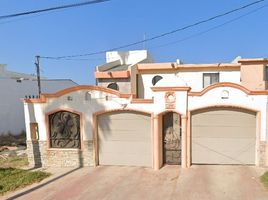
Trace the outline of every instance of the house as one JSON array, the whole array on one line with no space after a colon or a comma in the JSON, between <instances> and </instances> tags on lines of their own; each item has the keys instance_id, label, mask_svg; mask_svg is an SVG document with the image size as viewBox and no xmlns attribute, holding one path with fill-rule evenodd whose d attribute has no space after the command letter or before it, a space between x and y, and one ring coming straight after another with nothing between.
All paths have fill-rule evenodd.
<instances>
[{"instance_id":1,"label":"house","mask_svg":"<svg viewBox=\"0 0 268 200\"><path fill-rule=\"evenodd\" d=\"M32 74L21 73L7 70L6 67L8 65L4 64L0 64L0 78L18 79L22 79L33 80L37 78Z\"/></svg>"},{"instance_id":2,"label":"house","mask_svg":"<svg viewBox=\"0 0 268 200\"><path fill-rule=\"evenodd\" d=\"M35 76L22 73L14 72L5 69L5 65L0 65L0 89L1 93L0 106L0 135L3 134L9 133L17 135L25 131L25 125L23 105L21 103L21 98L37 98L39 94L38 93L37 81ZM70 80L51 80L42 78L41 83L43 93L44 92L48 92L52 93L63 89L77 85L77 84Z\"/></svg>"},{"instance_id":3,"label":"house","mask_svg":"<svg viewBox=\"0 0 268 200\"><path fill-rule=\"evenodd\" d=\"M232 164L264 166L268 165L267 152L267 99L268 59L264 58L256 59L246 59L238 58L229 63L203 64L185 64L179 60L169 63L153 63L146 51L135 52L140 57L131 63L126 63L126 55L136 56L130 52L123 53L111 52L106 55L113 55L114 60L110 60L102 66L98 66L95 73L97 86L82 85L73 87L54 93L44 94L38 99L24 99L24 105L29 163L34 166L82 166L115 165L141 166L159 169L166 164L176 164L186 168L193 164Z\"/></svg>"}]
</instances>

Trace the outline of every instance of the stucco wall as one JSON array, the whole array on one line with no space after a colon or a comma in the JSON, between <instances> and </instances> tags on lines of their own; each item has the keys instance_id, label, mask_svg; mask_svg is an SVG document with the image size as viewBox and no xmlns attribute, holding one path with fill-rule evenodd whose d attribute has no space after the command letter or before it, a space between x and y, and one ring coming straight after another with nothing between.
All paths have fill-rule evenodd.
<instances>
[{"instance_id":1,"label":"stucco wall","mask_svg":"<svg viewBox=\"0 0 268 200\"><path fill-rule=\"evenodd\" d=\"M83 135L83 140L92 140L92 114L99 111L117 109L122 109L125 103L129 105L126 108L132 109L143 110L149 112L153 111L153 105L135 104L129 104L130 99L119 98L115 95L110 94L103 92L96 91L80 90L82 91L73 92L69 93L58 98L50 98L47 103L25 104L25 115L27 131L27 138L30 139L30 122L37 122L39 127L40 140L47 140L46 132L47 130L45 117L47 113L50 113L54 111L63 110L75 111L83 114L82 115L83 127L81 127L81 131ZM89 91L91 95L91 100L86 100L86 95ZM67 101L68 97L72 97L72 101Z\"/></svg>"},{"instance_id":2,"label":"stucco wall","mask_svg":"<svg viewBox=\"0 0 268 200\"><path fill-rule=\"evenodd\" d=\"M266 88L266 84L264 72L265 66L262 64L254 64L246 65L248 64L243 64L241 67L241 84L247 88L251 90L265 90Z\"/></svg>"},{"instance_id":3,"label":"stucco wall","mask_svg":"<svg viewBox=\"0 0 268 200\"><path fill-rule=\"evenodd\" d=\"M93 113L106 111L110 110L125 109L137 110L153 114L153 116L157 116L160 113L167 111L165 99L166 93L169 89L165 87L165 90L152 92L153 103L131 103L131 99L127 98L120 98L113 94L96 90L89 90L83 89L65 94L61 96L48 98L46 103L37 103L33 104L29 103L25 103L25 113L27 132L27 140L31 141L30 132L30 122L37 122L39 127L39 142L47 143L47 139L48 128L46 118L46 114L61 110L65 110L78 112L82 114L82 120L81 133L83 141L93 141L93 121L92 117ZM254 110L260 113L260 141L266 141L266 126L267 116L266 112L267 106L267 95L249 95L238 87L221 86L217 87L214 87L206 92L206 93L194 96L188 96L188 91L173 91L175 94L176 100L174 109L170 109L170 111L174 111L179 113L184 117L188 115L188 111L213 106L222 106L237 107ZM68 154L59 152L57 153L53 151L53 154L45 154L50 157L43 157L47 160L43 162L52 162L52 157L58 157ZM86 98L89 93L91 95L91 99ZM225 97L223 100L223 91L225 91ZM44 149L45 152L50 151L49 149ZM85 156L91 156L90 152ZM228 95L226 99L226 91ZM257 151L260 153L259 148Z\"/></svg>"},{"instance_id":4,"label":"stucco wall","mask_svg":"<svg viewBox=\"0 0 268 200\"><path fill-rule=\"evenodd\" d=\"M92 114L99 111L117 109L122 109L124 105L128 105L124 109L133 109L145 111L151 113L157 114L166 110L165 97L165 92L153 92L154 104L144 104L140 103L136 104L131 104L130 99L120 98L114 95L103 92L82 90L80 91L72 92L56 98L49 98L47 103L25 104L25 115L27 131L27 138L30 139L30 129L29 122L37 122L39 127L40 140L47 140L47 130L45 117L47 113L60 110L60 109L74 111L82 113L84 123L81 130L84 140L92 140ZM175 110L183 115L187 115L187 110L191 110L214 105L228 105L242 107L260 111L262 116L261 139L266 140L266 113L267 95L248 95L244 92L238 89L230 87L219 87L211 90L201 96L187 96L187 91L176 91L176 106ZM224 90L229 92L229 99L222 99L222 93ZM91 94L91 100L86 100L86 95L89 91ZM67 100L69 96L73 99L71 101Z\"/></svg>"},{"instance_id":5,"label":"stucco wall","mask_svg":"<svg viewBox=\"0 0 268 200\"><path fill-rule=\"evenodd\" d=\"M203 88L203 73L219 73L219 81L221 82L225 82L240 83L240 71L208 71L196 72L191 72L166 73L152 74L142 74L140 75L141 77L139 81L139 88L143 87L144 88L144 98L148 99L152 97L152 92L151 87L153 86L152 84L152 80L154 76L159 75L163 77L163 79L159 81L160 82L155 85L158 86L161 82L161 86L187 86L191 87L191 91L201 91ZM177 79L177 82L174 82L174 79ZM142 89L140 89L141 93L143 91ZM143 96L142 94L139 96Z\"/></svg>"},{"instance_id":6,"label":"stucco wall","mask_svg":"<svg viewBox=\"0 0 268 200\"><path fill-rule=\"evenodd\" d=\"M117 83L119 88L119 91L123 93L131 93L131 86L130 79L128 78L121 79L117 78L118 79L98 79L97 85L100 86L107 88L110 83Z\"/></svg>"}]
</instances>

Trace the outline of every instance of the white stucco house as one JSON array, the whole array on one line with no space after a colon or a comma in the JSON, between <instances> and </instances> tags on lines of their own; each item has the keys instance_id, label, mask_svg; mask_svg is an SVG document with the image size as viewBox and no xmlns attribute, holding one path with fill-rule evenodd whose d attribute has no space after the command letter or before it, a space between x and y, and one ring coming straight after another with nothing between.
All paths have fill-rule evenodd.
<instances>
[{"instance_id":1,"label":"white stucco house","mask_svg":"<svg viewBox=\"0 0 268 200\"><path fill-rule=\"evenodd\" d=\"M0 135L9 133L12 134L19 134L25 130L24 109L21 103L22 98L38 98L38 90L36 78L34 75L25 74L6 70L5 65L0 65L0 89L1 93L0 106ZM70 80L51 80L42 78L41 83L43 92L48 92L52 93L57 91L77 85L77 84Z\"/></svg>"},{"instance_id":2,"label":"white stucco house","mask_svg":"<svg viewBox=\"0 0 268 200\"><path fill-rule=\"evenodd\" d=\"M107 57L113 55L113 60L108 60L106 64L96 67L95 76L97 84L92 86L82 85L68 88L55 93L44 94L38 99L24 99L24 104L29 162L34 166L82 166L115 165L141 166L159 169L166 164L177 164L184 168L189 167L193 164L231 164L267 166L267 101L268 59L264 58L254 59L238 59L229 63L201 64L184 64L180 61L165 63L154 63L146 51L135 51L125 53L113 52L107 53Z\"/></svg>"}]
</instances>

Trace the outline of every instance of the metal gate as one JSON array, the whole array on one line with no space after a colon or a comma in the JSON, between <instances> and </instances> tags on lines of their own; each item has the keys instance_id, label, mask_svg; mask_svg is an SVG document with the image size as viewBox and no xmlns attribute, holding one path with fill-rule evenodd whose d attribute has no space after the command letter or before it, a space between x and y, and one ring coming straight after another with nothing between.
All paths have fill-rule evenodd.
<instances>
[{"instance_id":1,"label":"metal gate","mask_svg":"<svg viewBox=\"0 0 268 200\"><path fill-rule=\"evenodd\" d=\"M181 125L179 114L171 112L164 114L163 117L163 160L165 164L172 164L176 165L181 164L181 128L180 123Z\"/></svg>"}]
</instances>

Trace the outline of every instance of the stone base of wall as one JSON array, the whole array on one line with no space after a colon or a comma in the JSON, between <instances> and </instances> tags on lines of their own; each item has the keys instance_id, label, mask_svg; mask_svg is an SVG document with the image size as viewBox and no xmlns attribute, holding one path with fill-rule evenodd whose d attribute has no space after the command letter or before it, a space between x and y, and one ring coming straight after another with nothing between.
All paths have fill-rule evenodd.
<instances>
[{"instance_id":1,"label":"stone base of wall","mask_svg":"<svg viewBox=\"0 0 268 200\"><path fill-rule=\"evenodd\" d=\"M263 167L267 167L268 165L268 146L266 142L261 141L260 144L259 160L259 166Z\"/></svg>"},{"instance_id":2,"label":"stone base of wall","mask_svg":"<svg viewBox=\"0 0 268 200\"><path fill-rule=\"evenodd\" d=\"M81 150L75 149L48 149L48 146L46 141L27 141L27 150L28 156L29 166L34 167L75 167L92 166L94 165L93 160L93 146L92 141L83 141L82 148Z\"/></svg>"},{"instance_id":3,"label":"stone base of wall","mask_svg":"<svg viewBox=\"0 0 268 200\"><path fill-rule=\"evenodd\" d=\"M43 160L44 154L46 143L47 142L39 141L28 141L26 142L27 146L27 151L29 166L32 167L36 168L37 167L42 167L43 165Z\"/></svg>"}]
</instances>

